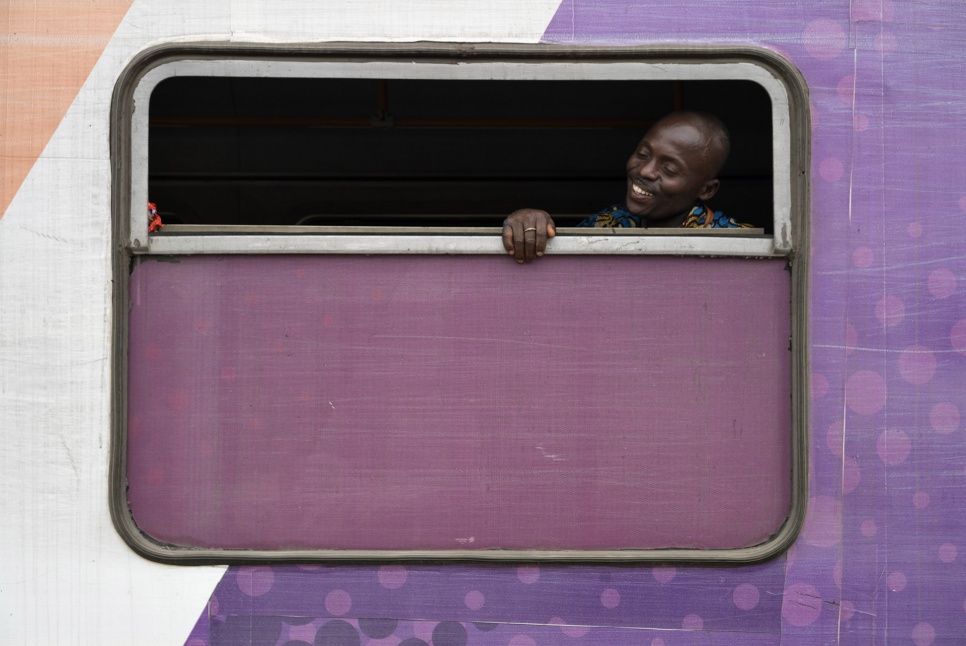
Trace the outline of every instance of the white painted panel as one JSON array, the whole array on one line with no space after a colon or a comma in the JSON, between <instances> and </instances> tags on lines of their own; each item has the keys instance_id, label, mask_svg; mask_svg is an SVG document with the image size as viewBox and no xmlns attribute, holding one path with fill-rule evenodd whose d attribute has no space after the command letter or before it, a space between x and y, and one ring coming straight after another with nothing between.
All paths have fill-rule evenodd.
<instances>
[{"instance_id":1,"label":"white painted panel","mask_svg":"<svg viewBox=\"0 0 966 646\"><path fill-rule=\"evenodd\" d=\"M136 0L45 150L0 221L0 507L5 522L0 523L0 644L182 644L225 568L163 566L143 560L125 546L112 527L108 509L108 484L111 285L109 106L116 78L134 55L155 44L185 40L312 41L342 39L367 40L480 40L536 42L551 18L559 1L436 2L415 0L404 3L358 1L280 2L208 0L204 2Z\"/></svg>"},{"instance_id":2,"label":"white painted panel","mask_svg":"<svg viewBox=\"0 0 966 646\"><path fill-rule=\"evenodd\" d=\"M237 0L232 3L232 25L234 38L244 41L274 39L311 42L339 40L360 41L415 41L419 40L477 42L536 42L541 37L559 5L559 0L451 0L443 3L438 0L324 0L317 2L305 2L301 0Z\"/></svg>"}]
</instances>

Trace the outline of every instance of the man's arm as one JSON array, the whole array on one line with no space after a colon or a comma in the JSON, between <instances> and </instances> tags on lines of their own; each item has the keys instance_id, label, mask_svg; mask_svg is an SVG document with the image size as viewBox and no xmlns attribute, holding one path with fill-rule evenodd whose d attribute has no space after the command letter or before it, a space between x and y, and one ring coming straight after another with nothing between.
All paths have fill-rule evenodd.
<instances>
[{"instance_id":1,"label":"man's arm","mask_svg":"<svg viewBox=\"0 0 966 646\"><path fill-rule=\"evenodd\" d=\"M513 256L518 263L531 262L534 258L542 256L546 248L547 240L555 235L555 225L551 217L547 212L536 209L520 209L510 214L504 222L502 236L503 245L509 254Z\"/></svg>"}]
</instances>

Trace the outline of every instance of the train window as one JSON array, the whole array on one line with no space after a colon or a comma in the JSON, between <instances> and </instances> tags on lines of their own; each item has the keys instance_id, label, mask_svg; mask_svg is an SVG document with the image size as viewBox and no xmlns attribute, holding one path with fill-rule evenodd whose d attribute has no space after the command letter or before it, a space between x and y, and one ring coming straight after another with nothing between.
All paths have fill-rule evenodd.
<instances>
[{"instance_id":1,"label":"train window","mask_svg":"<svg viewBox=\"0 0 966 646\"><path fill-rule=\"evenodd\" d=\"M573 226L624 194L625 161L649 126L661 116L674 110L714 111L732 130L732 151L720 175L723 186L712 205L767 233L773 232L772 127L771 101L766 90L755 81L521 80L290 78L177 76L160 82L151 96L148 148L148 198L160 207L162 220L176 231L181 225L318 226L493 227L522 205L538 204L553 214L559 226Z\"/></svg>"},{"instance_id":2,"label":"train window","mask_svg":"<svg viewBox=\"0 0 966 646\"><path fill-rule=\"evenodd\" d=\"M335 45L297 48L184 46L148 51L131 64L115 91L113 140L117 299L112 511L124 539L147 557L165 560L512 559L757 560L789 545L802 521L804 488L804 363L808 132L804 86L788 63L762 50L618 49ZM712 111L731 129L732 150L714 206L754 226L716 236L702 230L587 230L573 226L624 192L624 161L650 123L675 108ZM506 213L525 204L548 209L560 226L547 257L525 268L501 257L500 224ZM150 232L144 204L156 202L165 228Z\"/></svg>"}]
</instances>

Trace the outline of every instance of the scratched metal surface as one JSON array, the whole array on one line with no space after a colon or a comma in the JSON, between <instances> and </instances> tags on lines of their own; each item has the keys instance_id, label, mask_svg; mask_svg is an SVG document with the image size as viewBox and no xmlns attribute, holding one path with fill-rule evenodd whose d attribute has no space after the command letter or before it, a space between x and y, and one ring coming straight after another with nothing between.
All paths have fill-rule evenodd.
<instances>
[{"instance_id":1,"label":"scratched metal surface","mask_svg":"<svg viewBox=\"0 0 966 646\"><path fill-rule=\"evenodd\" d=\"M676 42L753 44L777 50L802 70L810 88L813 118L811 329L810 511L802 535L786 556L756 566L711 568L508 567L230 568L187 644L240 643L228 635L240 625L251 643L380 644L642 644L658 646L701 644L960 644L966 631L966 577L963 569L966 461L961 420L966 339L962 221L966 205L966 166L959 146L966 108L966 17L959 2L726 2L667 5L649 2L564 1L543 37L549 42L619 44ZM389 617L375 624L365 617Z\"/></svg>"}]
</instances>

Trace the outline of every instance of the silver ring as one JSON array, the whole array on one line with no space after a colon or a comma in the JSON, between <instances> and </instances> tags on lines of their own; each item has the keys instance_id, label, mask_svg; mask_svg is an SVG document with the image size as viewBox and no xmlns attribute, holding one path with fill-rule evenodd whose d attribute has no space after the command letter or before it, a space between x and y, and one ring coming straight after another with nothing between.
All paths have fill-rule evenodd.
<instances>
[{"instance_id":1,"label":"silver ring","mask_svg":"<svg viewBox=\"0 0 966 646\"><path fill-rule=\"evenodd\" d=\"M524 228L524 232L536 231L537 229L534 227Z\"/></svg>"}]
</instances>

